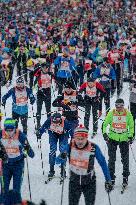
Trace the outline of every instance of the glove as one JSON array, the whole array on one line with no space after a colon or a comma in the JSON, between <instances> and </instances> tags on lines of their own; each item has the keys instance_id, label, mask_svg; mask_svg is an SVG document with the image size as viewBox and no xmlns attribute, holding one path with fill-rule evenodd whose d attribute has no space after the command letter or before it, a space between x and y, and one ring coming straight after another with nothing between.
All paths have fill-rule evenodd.
<instances>
[{"instance_id":1,"label":"glove","mask_svg":"<svg viewBox=\"0 0 136 205\"><path fill-rule=\"evenodd\" d=\"M112 182L110 181L106 181L105 184L105 189L107 192L111 192L113 188Z\"/></svg>"},{"instance_id":2,"label":"glove","mask_svg":"<svg viewBox=\"0 0 136 205\"><path fill-rule=\"evenodd\" d=\"M62 159L66 159L67 157L67 153L65 152L63 153L61 153L60 156Z\"/></svg>"},{"instance_id":3,"label":"glove","mask_svg":"<svg viewBox=\"0 0 136 205\"><path fill-rule=\"evenodd\" d=\"M128 143L131 144L134 142L135 138L136 137L129 137L128 139Z\"/></svg>"},{"instance_id":4,"label":"glove","mask_svg":"<svg viewBox=\"0 0 136 205\"><path fill-rule=\"evenodd\" d=\"M67 153L60 153L56 159L56 161L55 159L56 164L65 164L67 159Z\"/></svg>"},{"instance_id":5,"label":"glove","mask_svg":"<svg viewBox=\"0 0 136 205\"><path fill-rule=\"evenodd\" d=\"M35 99L34 98L30 98L30 104L32 104L33 105L35 101Z\"/></svg>"},{"instance_id":6,"label":"glove","mask_svg":"<svg viewBox=\"0 0 136 205\"><path fill-rule=\"evenodd\" d=\"M30 148L30 147L29 143L28 143L24 145L24 150L28 152L29 152Z\"/></svg>"},{"instance_id":7,"label":"glove","mask_svg":"<svg viewBox=\"0 0 136 205\"><path fill-rule=\"evenodd\" d=\"M61 106L64 110L71 111L70 107L68 105L62 104L61 105Z\"/></svg>"},{"instance_id":8,"label":"glove","mask_svg":"<svg viewBox=\"0 0 136 205\"><path fill-rule=\"evenodd\" d=\"M110 141L109 140L109 138L106 132L105 134L104 132L103 137L106 142Z\"/></svg>"},{"instance_id":9,"label":"glove","mask_svg":"<svg viewBox=\"0 0 136 205\"><path fill-rule=\"evenodd\" d=\"M37 139L41 139L41 134L39 130L37 130L36 133Z\"/></svg>"},{"instance_id":10,"label":"glove","mask_svg":"<svg viewBox=\"0 0 136 205\"><path fill-rule=\"evenodd\" d=\"M3 99L1 105L5 107L6 101L4 100Z\"/></svg>"}]
</instances>

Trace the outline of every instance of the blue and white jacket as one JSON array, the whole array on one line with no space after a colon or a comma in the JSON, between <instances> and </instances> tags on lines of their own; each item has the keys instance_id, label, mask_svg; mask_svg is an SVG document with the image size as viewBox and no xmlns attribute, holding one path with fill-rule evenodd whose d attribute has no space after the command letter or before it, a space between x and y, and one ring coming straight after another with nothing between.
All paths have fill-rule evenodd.
<instances>
[{"instance_id":1,"label":"blue and white jacket","mask_svg":"<svg viewBox=\"0 0 136 205\"><path fill-rule=\"evenodd\" d=\"M10 89L2 98L2 103L5 104L7 99L11 96L12 96L13 101L12 106L12 110L15 114L16 113L20 115L23 115L27 113L28 113L28 101L27 103L28 98L30 99L30 103L33 104L34 104L35 100L35 98L32 92L32 89L28 88L29 87L24 87L24 90L22 91L20 91L14 87Z\"/></svg>"}]
</instances>

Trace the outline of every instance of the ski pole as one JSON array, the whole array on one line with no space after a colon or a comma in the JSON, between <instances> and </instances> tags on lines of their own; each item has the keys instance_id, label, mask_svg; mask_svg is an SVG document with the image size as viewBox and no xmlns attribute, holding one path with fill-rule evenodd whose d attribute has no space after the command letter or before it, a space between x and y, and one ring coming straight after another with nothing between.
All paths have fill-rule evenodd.
<instances>
[{"instance_id":1,"label":"ski pole","mask_svg":"<svg viewBox=\"0 0 136 205\"><path fill-rule=\"evenodd\" d=\"M6 113L5 104L4 107L4 112L5 118L7 114Z\"/></svg>"},{"instance_id":2,"label":"ski pole","mask_svg":"<svg viewBox=\"0 0 136 205\"><path fill-rule=\"evenodd\" d=\"M131 144L130 146L133 158L136 164L136 158L133 151Z\"/></svg>"},{"instance_id":3,"label":"ski pole","mask_svg":"<svg viewBox=\"0 0 136 205\"><path fill-rule=\"evenodd\" d=\"M34 113L34 109L32 104L32 111L34 123L35 129L36 132L36 123ZM37 145L38 143L38 136L37 138ZM38 148L39 150L39 146L38 144Z\"/></svg>"},{"instance_id":4,"label":"ski pole","mask_svg":"<svg viewBox=\"0 0 136 205\"><path fill-rule=\"evenodd\" d=\"M108 195L109 205L111 205L111 200L109 192L107 193Z\"/></svg>"},{"instance_id":5,"label":"ski pole","mask_svg":"<svg viewBox=\"0 0 136 205\"><path fill-rule=\"evenodd\" d=\"M41 155L41 161L42 165L43 177L44 175L44 169L43 156L42 152L41 139L40 140L40 144L39 149L40 147L40 155L41 153L40 157Z\"/></svg>"},{"instance_id":6,"label":"ski pole","mask_svg":"<svg viewBox=\"0 0 136 205\"><path fill-rule=\"evenodd\" d=\"M64 204L63 203L63 199L64 187L64 181L65 169L65 165L63 165L63 176L62 180L63 178L62 183L61 196L61 201L60 205Z\"/></svg>"},{"instance_id":7,"label":"ski pole","mask_svg":"<svg viewBox=\"0 0 136 205\"><path fill-rule=\"evenodd\" d=\"M27 174L28 180L29 194L30 200L32 201L31 187L30 182L29 168L28 162L28 158L26 156L26 160L27 170Z\"/></svg>"}]
</instances>

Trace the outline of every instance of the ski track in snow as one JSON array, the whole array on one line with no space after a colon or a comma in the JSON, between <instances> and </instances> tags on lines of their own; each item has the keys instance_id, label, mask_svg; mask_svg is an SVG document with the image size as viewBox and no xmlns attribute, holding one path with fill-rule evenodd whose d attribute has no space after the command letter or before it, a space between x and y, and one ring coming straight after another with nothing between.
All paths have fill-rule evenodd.
<instances>
[{"instance_id":1,"label":"ski track in snow","mask_svg":"<svg viewBox=\"0 0 136 205\"><path fill-rule=\"evenodd\" d=\"M45 199L48 205L59 205L61 201L61 193L62 185L59 184L59 179L54 179L48 184L44 184L47 177L49 169L48 159L49 155L49 140L48 133L44 133L42 137L42 152L43 156L44 168L45 175L43 177L43 174L40 149L38 149L37 141L35 133L35 127L32 110L32 107L29 103L29 114L28 125L28 139L35 153L34 159L28 158L29 166L30 181L32 196L32 202L38 203L41 199ZM132 155L131 148L130 151L130 171L131 173L129 179L129 183L128 187L122 195L120 194L122 181L122 166L120 154L119 149L117 150L116 169L116 182L115 189L110 193L111 201L111 205L132 205L136 204L136 164ZM96 160L95 163L95 167L97 179L97 188L96 201L95 205L109 205L108 196L104 188L104 184L105 180L101 169ZM99 120L99 128L98 133L95 139L91 140L97 143L100 147L107 160L108 159L107 150L107 146L103 139L101 131L102 120ZM25 168L24 177L22 187L22 195L24 199L29 199L29 191L27 173L26 165ZM128 108L129 102L129 83L124 83L122 92L120 96L124 99L126 108ZM66 179L64 186L64 193L63 204L68 205L68 179ZM11 111L12 101L10 97L6 103L6 117L11 117ZM15 78L10 88L2 87L2 97L15 83ZM111 99L111 108L114 108L114 104L117 97L116 92ZM84 113L85 112L79 111L79 115L81 118L79 123L83 123ZM56 175L60 175L60 169L58 165L55 166ZM81 195L81 197L79 205L85 205L84 199ZM136 151L135 153L136 145L136 140L132 146L136 158ZM46 120L46 116L42 115L42 120L41 125ZM101 119L104 119L104 115L105 107L103 103L103 114ZM33 105L34 109L34 116L36 113L36 103ZM45 106L43 105L42 113L46 113ZM92 117L90 120L90 131L92 128ZM57 109L52 107L52 112ZM22 127L19 122L19 128L22 129ZM67 176L68 174L68 163L67 165ZM2 106L2 112L5 113L5 112ZM57 92L55 92L55 96L57 96ZM52 102L54 98L54 93L53 96ZM36 92L34 89L34 95ZM80 109L84 110L83 108ZM59 154L59 152L56 153Z\"/></svg>"}]
</instances>

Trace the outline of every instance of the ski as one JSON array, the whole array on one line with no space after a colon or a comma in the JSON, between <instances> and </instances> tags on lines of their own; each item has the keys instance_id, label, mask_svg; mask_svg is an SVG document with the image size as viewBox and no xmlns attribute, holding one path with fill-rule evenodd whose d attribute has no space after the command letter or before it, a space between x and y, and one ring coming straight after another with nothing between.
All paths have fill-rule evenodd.
<instances>
[{"instance_id":1,"label":"ski","mask_svg":"<svg viewBox=\"0 0 136 205\"><path fill-rule=\"evenodd\" d=\"M122 184L122 187L121 194L123 194L125 190L126 190L128 185L126 184Z\"/></svg>"},{"instance_id":2,"label":"ski","mask_svg":"<svg viewBox=\"0 0 136 205\"><path fill-rule=\"evenodd\" d=\"M45 184L48 184L50 182L54 179L59 179L60 181L59 180L60 186L66 178L69 178L67 177L64 178L60 176L54 176L52 177L48 177L46 181L45 179Z\"/></svg>"},{"instance_id":3,"label":"ski","mask_svg":"<svg viewBox=\"0 0 136 205\"><path fill-rule=\"evenodd\" d=\"M61 177L57 176L52 176L54 177L48 177L46 181L45 179L45 184L47 184L53 180L54 179L60 179L61 181Z\"/></svg>"}]
</instances>

